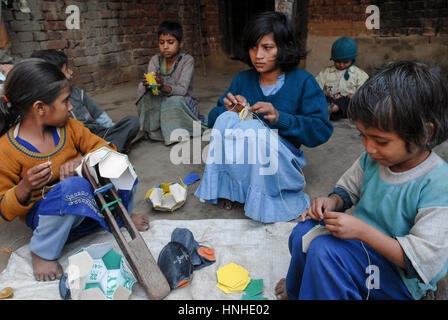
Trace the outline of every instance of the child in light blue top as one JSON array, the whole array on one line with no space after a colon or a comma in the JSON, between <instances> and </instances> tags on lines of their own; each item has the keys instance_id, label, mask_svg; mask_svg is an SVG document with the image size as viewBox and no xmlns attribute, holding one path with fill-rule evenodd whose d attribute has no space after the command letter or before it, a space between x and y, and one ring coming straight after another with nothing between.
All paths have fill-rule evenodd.
<instances>
[{"instance_id":1,"label":"child in light blue top","mask_svg":"<svg viewBox=\"0 0 448 320\"><path fill-rule=\"evenodd\" d=\"M448 268L448 164L431 149L448 139L448 90L437 73L422 64L410 62L399 62L386 67L365 83L353 97L348 113L361 135L365 151L338 181L332 193L327 197L315 199L290 236L291 261L286 280L282 279L277 286L276 291L280 298L312 299L420 299L428 291L437 289L436 282L445 276ZM302 237L318 223L324 226L327 233L314 238L305 254L302 245ZM355 204L353 214L342 213Z\"/></svg>"}]
</instances>

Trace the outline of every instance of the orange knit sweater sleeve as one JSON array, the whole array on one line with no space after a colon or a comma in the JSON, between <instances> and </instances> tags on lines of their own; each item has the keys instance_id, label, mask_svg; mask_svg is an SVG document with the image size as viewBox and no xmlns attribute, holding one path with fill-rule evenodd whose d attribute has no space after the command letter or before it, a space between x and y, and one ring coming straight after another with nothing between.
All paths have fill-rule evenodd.
<instances>
[{"instance_id":1,"label":"orange knit sweater sleeve","mask_svg":"<svg viewBox=\"0 0 448 320\"><path fill-rule=\"evenodd\" d=\"M28 156L16 148L5 133L0 139L0 221L11 221L17 217L24 222L27 213L32 207L42 196L42 190L36 190L32 192L28 201L26 204L21 204L16 197L15 189L23 177L23 174L30 168L44 161L44 160ZM83 156L103 146L116 150L115 146L110 144L103 139L95 135L79 121L70 118L66 125L66 139L60 149L51 156L54 169L55 184L58 182L58 174L60 165L78 156Z\"/></svg>"},{"instance_id":2,"label":"orange knit sweater sleeve","mask_svg":"<svg viewBox=\"0 0 448 320\"><path fill-rule=\"evenodd\" d=\"M106 146L116 151L116 147L103 139L94 134L79 121L74 119L70 118L67 124L67 134L70 135L74 143L78 150L83 156L90 152L94 151L99 148Z\"/></svg>"},{"instance_id":3,"label":"orange knit sweater sleeve","mask_svg":"<svg viewBox=\"0 0 448 320\"><path fill-rule=\"evenodd\" d=\"M15 189L17 185L21 180L19 176L15 174L16 170L12 170L5 167L4 162L0 167L0 175L1 179L0 188L0 221L10 221L17 217L22 217L21 221L25 219L24 218L34 203L33 199L34 199L33 195L30 196L30 200L27 204L23 205L19 202L16 196Z\"/></svg>"}]
</instances>

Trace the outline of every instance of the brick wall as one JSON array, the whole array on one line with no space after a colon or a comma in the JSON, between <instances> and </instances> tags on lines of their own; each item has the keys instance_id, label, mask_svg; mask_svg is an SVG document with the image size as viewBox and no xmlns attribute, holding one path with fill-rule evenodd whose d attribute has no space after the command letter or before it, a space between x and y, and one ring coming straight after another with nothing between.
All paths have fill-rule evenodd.
<instances>
[{"instance_id":1,"label":"brick wall","mask_svg":"<svg viewBox=\"0 0 448 320\"><path fill-rule=\"evenodd\" d=\"M354 36L361 33L372 33L367 31L365 24L366 16L365 9L372 1L367 4L367 1L335 0L309 0L308 5L308 35L331 36L345 35L348 36Z\"/></svg>"},{"instance_id":2,"label":"brick wall","mask_svg":"<svg viewBox=\"0 0 448 320\"><path fill-rule=\"evenodd\" d=\"M307 13L308 21L307 48L310 52L306 64L308 69L315 74L324 66L329 65L329 56L332 43L339 37L346 36L354 38L358 45L358 53L357 64L369 73L375 72L375 67L391 61L410 59L421 61L432 65L439 64L443 70L448 71L448 61L445 56L448 49L448 0L412 0L406 1L394 0L308 0ZM379 8L380 18L380 29L367 30L365 23L370 13L366 14L366 8L370 5L375 5Z\"/></svg>"},{"instance_id":3,"label":"brick wall","mask_svg":"<svg viewBox=\"0 0 448 320\"><path fill-rule=\"evenodd\" d=\"M195 0L125 0L53 1L27 0L33 13L29 14L18 11L17 2L12 9L3 9L2 13L12 44L10 49L12 54L24 58L29 57L33 51L43 49L61 49L66 53L72 62L71 66L75 74L74 83L90 91L106 88L140 78L151 56L158 52L157 39L157 27L165 18L179 21L183 26L185 46L183 50L195 56L198 65L201 54L197 29L199 17ZM217 32L211 23L209 29L207 24L217 13L214 7L217 0L202 1L202 29L205 54L217 50L212 40L217 37ZM66 26L66 20L69 15L65 12L67 5L77 5L80 10L80 30L69 30ZM212 9L206 12L208 6Z\"/></svg>"},{"instance_id":4,"label":"brick wall","mask_svg":"<svg viewBox=\"0 0 448 320\"><path fill-rule=\"evenodd\" d=\"M308 6L309 26L309 34L316 35L330 36L343 34L349 36L355 36L359 34L373 34L383 36L393 36L419 34L420 35L431 35L448 34L448 0L416 0L404 1L396 0L392 1L382 0L309 0ZM365 22L368 15L365 12L368 5L375 5L379 8L380 14L380 30L368 30L365 26Z\"/></svg>"},{"instance_id":5,"label":"brick wall","mask_svg":"<svg viewBox=\"0 0 448 320\"><path fill-rule=\"evenodd\" d=\"M385 1L382 3L375 1L381 12L381 18L382 20L381 27L378 33L382 36L413 35L413 34L422 35L427 35L436 36L442 34L448 34L448 0L436 0L414 1Z\"/></svg>"},{"instance_id":6,"label":"brick wall","mask_svg":"<svg viewBox=\"0 0 448 320\"><path fill-rule=\"evenodd\" d=\"M201 0L200 3L201 3L203 24L201 25L203 33L206 38L207 50L208 48L207 55L211 55L213 56L218 55L222 52L221 43L221 34L219 28L219 4L218 0Z\"/></svg>"}]
</instances>

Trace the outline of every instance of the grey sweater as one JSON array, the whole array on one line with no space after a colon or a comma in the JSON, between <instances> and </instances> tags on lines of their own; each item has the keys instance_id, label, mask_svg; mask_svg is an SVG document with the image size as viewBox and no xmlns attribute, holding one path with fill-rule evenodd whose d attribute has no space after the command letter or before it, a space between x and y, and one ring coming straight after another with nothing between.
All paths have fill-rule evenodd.
<instances>
[{"instance_id":1,"label":"grey sweater","mask_svg":"<svg viewBox=\"0 0 448 320\"><path fill-rule=\"evenodd\" d=\"M179 56L170 73L162 76L165 85L170 86L173 90L165 96L190 96L197 104L197 100L193 92L194 59L191 55L182 52ZM156 54L149 61L147 69L147 73L160 71L160 60L161 54ZM137 98L136 102L146 93L146 89L142 83L139 83L137 91Z\"/></svg>"}]
</instances>

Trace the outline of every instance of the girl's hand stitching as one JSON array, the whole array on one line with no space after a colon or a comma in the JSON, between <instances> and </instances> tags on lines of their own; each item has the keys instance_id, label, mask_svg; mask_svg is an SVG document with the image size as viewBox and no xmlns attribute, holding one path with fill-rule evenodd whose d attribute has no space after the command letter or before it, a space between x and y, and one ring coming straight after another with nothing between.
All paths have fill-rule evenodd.
<instances>
[{"instance_id":1,"label":"girl's hand stitching","mask_svg":"<svg viewBox=\"0 0 448 320\"><path fill-rule=\"evenodd\" d=\"M265 119L269 121L273 125L277 124L279 117L279 113L278 111L271 103L267 102L258 102L252 106L250 110L253 112L263 114Z\"/></svg>"},{"instance_id":2,"label":"girl's hand stitching","mask_svg":"<svg viewBox=\"0 0 448 320\"><path fill-rule=\"evenodd\" d=\"M16 195L19 201L23 204L27 201L31 192L35 190L38 190L45 186L53 177L51 169L51 162L46 162L35 166L29 169L23 178L19 183L16 188Z\"/></svg>"},{"instance_id":3,"label":"girl's hand stitching","mask_svg":"<svg viewBox=\"0 0 448 320\"><path fill-rule=\"evenodd\" d=\"M332 197L321 197L314 199L311 203L310 208L303 213L301 217L301 222L305 221L306 217L306 216L310 216L313 220L320 221L324 220L324 214L325 212L335 210L337 203L337 202L336 198Z\"/></svg>"},{"instance_id":4,"label":"girl's hand stitching","mask_svg":"<svg viewBox=\"0 0 448 320\"><path fill-rule=\"evenodd\" d=\"M232 111L239 113L247 104L247 102L246 98L240 95L238 95L234 96L233 94L229 92L226 99L225 97L223 100L224 104L227 110Z\"/></svg>"},{"instance_id":5,"label":"girl's hand stitching","mask_svg":"<svg viewBox=\"0 0 448 320\"><path fill-rule=\"evenodd\" d=\"M61 181L67 178L75 175L75 171L77 167L81 164L82 160L82 157L77 157L79 158L76 158L63 164L60 168L59 177L60 181Z\"/></svg>"},{"instance_id":6,"label":"girl's hand stitching","mask_svg":"<svg viewBox=\"0 0 448 320\"><path fill-rule=\"evenodd\" d=\"M358 218L351 215L339 212L330 211L326 211L325 214L324 220L326 224L326 228L330 231L332 235L338 238L343 239L357 239L361 240L361 236L363 232L364 228L366 224Z\"/></svg>"}]
</instances>

